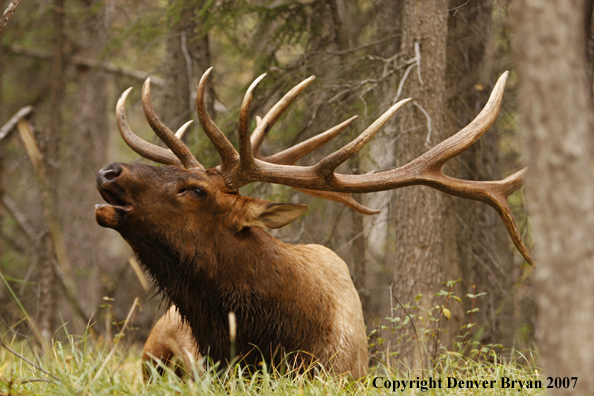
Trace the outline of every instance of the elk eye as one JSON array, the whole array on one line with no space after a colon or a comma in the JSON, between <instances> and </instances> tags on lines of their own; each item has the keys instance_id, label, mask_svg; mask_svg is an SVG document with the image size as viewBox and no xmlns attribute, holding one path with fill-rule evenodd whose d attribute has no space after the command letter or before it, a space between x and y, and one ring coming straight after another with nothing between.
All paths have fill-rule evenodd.
<instances>
[{"instance_id":1,"label":"elk eye","mask_svg":"<svg viewBox=\"0 0 594 396\"><path fill-rule=\"evenodd\" d=\"M206 197L207 194L206 193L203 189L199 187L196 187L192 189L192 190L196 196L202 198Z\"/></svg>"}]
</instances>

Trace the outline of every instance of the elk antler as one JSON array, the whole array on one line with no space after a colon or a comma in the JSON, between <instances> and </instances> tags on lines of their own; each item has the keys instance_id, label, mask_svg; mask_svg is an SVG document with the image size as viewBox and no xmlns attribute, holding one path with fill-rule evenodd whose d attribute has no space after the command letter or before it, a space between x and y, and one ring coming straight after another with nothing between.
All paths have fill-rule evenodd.
<instances>
[{"instance_id":1,"label":"elk antler","mask_svg":"<svg viewBox=\"0 0 594 396\"><path fill-rule=\"evenodd\" d=\"M309 139L301 143L295 145L279 153L270 156L263 159L263 161L271 163L287 165L292 165L299 159L325 144L342 132L353 122L359 117L354 116L343 122L333 127L328 130ZM381 210L372 209L360 204L348 193L329 191L319 191L293 187L297 190L303 193L324 199L331 200L341 203L360 213L368 215L377 214ZM254 135L262 122L260 119L257 127L252 134L252 143L254 140ZM269 124L266 129L267 134L273 124ZM258 148L258 158L260 157Z\"/></svg>"},{"instance_id":2,"label":"elk antler","mask_svg":"<svg viewBox=\"0 0 594 396\"><path fill-rule=\"evenodd\" d=\"M142 95L143 108L148 122L152 129L157 135L171 150L179 159L183 165L185 167L189 169L194 168L198 168L204 170L204 168L197 160L187 147L168 127L163 124L157 116L152 106L150 94L150 78L147 78L143 86ZM176 134L182 135L189 124L185 123Z\"/></svg>"},{"instance_id":3,"label":"elk antler","mask_svg":"<svg viewBox=\"0 0 594 396\"><path fill-rule=\"evenodd\" d=\"M211 119L206 110L203 97L206 82L213 68L209 68L202 77L199 83L196 100L198 117L203 128L222 158L221 172L229 187L237 188L251 182L243 183L237 181L244 174L248 174L254 163L254 158L261 159L260 147L264 139L276 121L295 99L316 77L312 76L302 82L289 91L282 99L278 101L258 123L250 138L247 136L251 101L255 88L265 76L264 74L257 78L248 89L241 106L239 128L240 151L239 156L229 141ZM279 153L262 159L265 162L282 165L292 165L299 159L328 142L347 128L358 116L354 116L342 123L324 132ZM329 191L317 191L305 188L293 187L302 192L314 196L339 202L363 214L376 214L380 211L363 206L353 199L349 193Z\"/></svg>"},{"instance_id":4,"label":"elk antler","mask_svg":"<svg viewBox=\"0 0 594 396\"><path fill-rule=\"evenodd\" d=\"M481 137L494 123L499 113L508 72L504 73L497 82L485 107L469 125L415 159L397 169L365 175L351 175L335 173L335 169L369 142L397 110L411 99L406 99L395 104L355 139L337 151L327 156L312 166L298 166L292 165L299 159L328 142L349 126L357 117L351 118L325 132L281 152L261 159L260 146L273 125L292 102L313 80L313 76L305 80L287 93L260 121L251 136L248 136L250 107L254 91L265 75L258 77L247 91L241 106L238 132L239 136L239 153L211 119L204 104L205 85L212 68L204 73L199 83L196 101L198 117L203 128L222 158L220 173L227 185L234 189L253 182L263 182L281 184L295 188L308 194L340 202L362 213L371 214L379 212L361 205L351 197L349 193L364 193L388 190L413 185L425 185L456 196L484 202L491 206L499 213L515 245L530 265L535 267L535 262L522 240L507 202L507 197L523 185L526 169L521 170L501 181L472 181L459 179L444 175L441 169L445 162L463 152ZM160 163L201 169L205 169L178 138L190 123L186 123L175 135L160 121L154 112L150 100L150 82L148 78L143 88L143 105L146 116L152 128L172 151L162 148L142 140L130 130L124 112L125 100L131 88L123 93L117 104L117 120L120 131L127 144L140 155Z\"/></svg>"},{"instance_id":5,"label":"elk antler","mask_svg":"<svg viewBox=\"0 0 594 396\"><path fill-rule=\"evenodd\" d=\"M199 119L202 127L222 159L221 170L224 172L228 172L234 168L239 164L239 155L233 146L224 134L220 130L212 120L206 109L204 101L204 95L205 85L209 75L213 68L211 66L202 76L198 86L196 101L197 113Z\"/></svg>"},{"instance_id":6,"label":"elk antler","mask_svg":"<svg viewBox=\"0 0 594 396\"><path fill-rule=\"evenodd\" d=\"M143 157L165 165L173 165L191 168L195 167L201 169L205 169L195 158L180 139L192 121L183 124L175 134L164 125L158 118L154 112L150 100L150 78L145 81L143 88L143 106L147 117L152 128L157 134L170 148L173 147L176 149L169 150L150 143L137 136L130 128L125 113L125 103L128 95L133 88L129 88L119 97L116 107L116 117L119 130L125 142L137 153Z\"/></svg>"},{"instance_id":7,"label":"elk antler","mask_svg":"<svg viewBox=\"0 0 594 396\"><path fill-rule=\"evenodd\" d=\"M521 238L507 202L507 197L523 185L525 169L521 170L501 181L472 181L453 178L443 174L442 167L447 161L464 151L480 138L494 123L499 113L508 72L505 72L498 80L486 105L476 118L468 125L457 133L408 163L396 169L365 175L350 175L335 173L335 169L369 142L394 113L411 99L405 99L394 105L354 140L337 151L327 156L312 166L297 166L291 165L305 152L316 145L311 139L298 148L297 146L263 160L258 158L260 144L272 124L290 103L313 79L306 80L296 87L280 102L262 120L254 132L251 140L240 136L240 153L251 153L240 160L219 150L224 164L241 162L241 166L221 167L226 181L237 188L255 181L281 184L300 189L338 193L366 193L399 188L411 185L425 185L453 195L487 203L499 213L515 245L531 266L536 264ZM197 105L201 123L209 128L208 134L216 148L215 139L228 141L207 115L202 97L205 81L211 69L202 78L198 91ZM249 114L249 100L243 100L241 114ZM248 93L250 97L256 84L252 84ZM233 148L233 152L236 157L237 153Z\"/></svg>"},{"instance_id":8,"label":"elk antler","mask_svg":"<svg viewBox=\"0 0 594 396\"><path fill-rule=\"evenodd\" d=\"M254 130L251 136L251 140L254 156L256 158L260 158L260 147L264 139L274 124L300 93L308 87L312 83L316 76L311 76L303 81L292 89L280 100L271 108Z\"/></svg>"},{"instance_id":9,"label":"elk antler","mask_svg":"<svg viewBox=\"0 0 594 396\"><path fill-rule=\"evenodd\" d=\"M129 88L125 91L124 91L118 100L116 107L116 117L119 130L125 142L137 153L143 157L154 161L160 163L168 165L175 165L180 166L182 165L180 161L171 151L145 141L132 132L128 124L125 112L125 101L132 88Z\"/></svg>"},{"instance_id":10,"label":"elk antler","mask_svg":"<svg viewBox=\"0 0 594 396\"><path fill-rule=\"evenodd\" d=\"M252 146L253 156L266 162L284 165L293 165L296 161L325 144L345 130L359 117L354 116L343 122L301 143L295 145L279 153L269 156L265 158L261 158L260 147L264 139L268 134L274 124L295 99L316 77L311 76L292 89L280 100L273 106L263 118L259 120L251 136L250 142ZM360 204L348 193L329 191L319 191L293 187L297 190L309 195L341 203L360 213L368 215L377 214L380 210L372 209ZM250 114L247 110L245 114Z\"/></svg>"}]
</instances>

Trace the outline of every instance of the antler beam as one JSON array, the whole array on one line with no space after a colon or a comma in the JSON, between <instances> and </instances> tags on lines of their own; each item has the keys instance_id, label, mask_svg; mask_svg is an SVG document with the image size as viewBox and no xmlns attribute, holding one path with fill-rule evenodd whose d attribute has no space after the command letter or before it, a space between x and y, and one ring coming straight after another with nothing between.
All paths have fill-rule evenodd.
<instances>
[{"instance_id":1,"label":"antler beam","mask_svg":"<svg viewBox=\"0 0 594 396\"><path fill-rule=\"evenodd\" d=\"M292 165L299 159L328 142L348 127L357 117L351 118L321 134L283 151L265 158L261 158L260 151L261 144L273 125L293 101L314 80L313 76L303 81L287 93L260 121L250 137L249 132L250 105L256 88L265 76L261 75L249 87L241 106L238 131L239 139L239 153L211 119L204 104L205 85L212 68L204 73L199 83L196 101L198 117L204 130L221 156L222 162L219 170L228 185L235 189L253 182L264 182L281 184L295 188L308 194L337 201L363 213L371 214L379 212L362 206L351 197L349 193L365 193L389 190L412 185L425 185L449 194L486 203L491 206L499 213L515 245L530 265L535 266L535 262L522 240L507 202L507 197L523 185L526 169L519 171L501 181L471 181L454 178L443 174L442 167L447 161L463 152L480 138L492 125L498 117L508 72L504 73L497 82L485 107L469 125L407 164L396 169L366 175L351 175L335 173L336 168L366 145L394 114L411 99L406 99L395 104L354 140L312 166L298 166ZM125 116L124 105L129 89L122 94L117 105L117 119L121 134L130 147L144 157L165 164L205 170L179 138L160 121L154 112L150 100L150 82L148 78L143 88L143 106L150 126L172 151L165 149L142 140L130 130ZM189 124L185 124L176 134L180 136Z\"/></svg>"},{"instance_id":2,"label":"antler beam","mask_svg":"<svg viewBox=\"0 0 594 396\"><path fill-rule=\"evenodd\" d=\"M129 147L133 149L138 154L145 158L149 159L162 164L171 165L182 166L182 164L176 155L173 154L170 150L157 146L146 141L134 134L130 128L125 113L125 103L128 95L133 88L129 88L125 91L124 91L118 100L116 107L116 116L118 127L122 137Z\"/></svg>"},{"instance_id":3,"label":"antler beam","mask_svg":"<svg viewBox=\"0 0 594 396\"><path fill-rule=\"evenodd\" d=\"M152 106L150 92L150 78L147 78L143 86L142 97L143 108L148 122L152 129L157 135L173 152L179 159L185 168L191 169L194 168L204 169L184 143L158 118ZM185 124L182 128L187 127L189 124Z\"/></svg>"},{"instance_id":4,"label":"antler beam","mask_svg":"<svg viewBox=\"0 0 594 396\"><path fill-rule=\"evenodd\" d=\"M368 143L383 126L409 99L403 100L394 105L354 140L339 150L327 156L313 166L302 166L286 165L301 157L302 148L292 148L278 155L272 162L255 158L249 168L245 167L237 168L225 175L237 188L255 181L281 184L300 189L341 193L365 193L389 190L412 185L425 185L453 195L486 203L493 207L501 216L514 243L530 265L534 266L535 262L523 242L521 238L507 202L507 197L523 185L525 170L520 171L501 181L469 181L450 177L443 174L442 167L447 161L464 151L479 139L493 124L498 117L508 72L499 78L485 107L473 121L460 131L402 167L393 170L363 175L347 175L334 172L336 168ZM246 144L247 139L240 140L240 152L244 153L253 148ZM275 121L289 104L278 107L271 119ZM257 131L269 130L271 122L264 124L264 118L257 127ZM304 143L305 151L317 145L310 140ZM252 141L260 142L260 136L265 132L260 132L256 137L252 137ZM301 93L301 86L309 84L310 78L299 85Z\"/></svg>"},{"instance_id":5,"label":"antler beam","mask_svg":"<svg viewBox=\"0 0 594 396\"><path fill-rule=\"evenodd\" d=\"M227 173L239 165L239 155L233 146L224 134L220 130L213 121L207 111L204 101L204 93L207 80L213 68L211 67L202 76L198 85L196 101L197 114L202 127L222 159L221 170L225 173Z\"/></svg>"}]
</instances>

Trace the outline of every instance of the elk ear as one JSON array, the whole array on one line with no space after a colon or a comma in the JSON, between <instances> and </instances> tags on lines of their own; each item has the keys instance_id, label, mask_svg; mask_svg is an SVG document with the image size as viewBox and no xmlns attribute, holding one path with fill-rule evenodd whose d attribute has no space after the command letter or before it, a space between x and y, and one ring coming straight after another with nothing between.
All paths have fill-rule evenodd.
<instances>
[{"instance_id":1,"label":"elk ear","mask_svg":"<svg viewBox=\"0 0 594 396\"><path fill-rule=\"evenodd\" d=\"M248 227L257 227L274 229L283 227L296 219L304 213L309 207L304 204L285 204L252 198L245 207L244 217L238 221L238 230Z\"/></svg>"}]
</instances>

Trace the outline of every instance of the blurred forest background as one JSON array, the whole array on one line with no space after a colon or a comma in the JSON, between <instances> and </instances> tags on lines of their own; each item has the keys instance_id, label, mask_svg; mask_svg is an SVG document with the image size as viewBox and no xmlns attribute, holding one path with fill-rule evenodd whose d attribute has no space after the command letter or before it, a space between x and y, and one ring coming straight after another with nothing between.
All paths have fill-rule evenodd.
<instances>
[{"instance_id":1,"label":"blurred forest background","mask_svg":"<svg viewBox=\"0 0 594 396\"><path fill-rule=\"evenodd\" d=\"M145 121L140 102L140 87L145 78L151 75L153 103L162 120L173 129L196 117L193 103L198 79L208 67L214 66L207 98L210 114L234 142L239 107L247 86L261 73L269 74L256 92L252 114L261 116L293 86L313 74L317 78L277 123L262 149L266 156L310 137L356 114L360 117L347 132L300 162L309 165L352 139L399 98L412 97L415 103L401 110L360 154L338 169L344 173L363 173L394 168L411 160L467 125L483 107L497 78L508 69L510 73L501 113L495 126L472 147L446 165L446 174L470 180L500 180L527 164L518 122L517 69L513 40L514 7L506 1L284 0L35 0L21 3L0 40L0 126L25 106L33 106L31 119L47 172L49 193L66 251L56 244L47 204L25 146L15 128L0 133L0 269L4 281L0 288L0 319L5 326L30 335L31 327L21 323L25 308L35 320L42 338L63 337L65 331L79 335L91 322L97 334L109 338L138 296L143 303L134 320L134 337L142 342L166 306L151 292L126 243L115 231L99 227L94 220L94 205L103 201L94 187L97 171L111 162L142 161L121 139L115 121L115 101L126 88L134 86L127 109L132 129L149 141L158 141ZM441 325L448 332L439 339L451 346L462 325L469 323L469 309L481 308L471 316L480 341L522 349L533 346L536 322L531 269L516 251L498 214L485 204L449 196L424 186L354 197L364 205L382 211L367 217L334 202L321 200L278 185L250 185L242 193L278 201L307 203L310 209L302 218L273 234L284 242L324 244L341 256L348 265L363 304L368 330L390 325L391 309L410 302L428 309L445 300L435 294L448 288L442 282L461 279L452 290L463 302L449 302L452 318ZM220 159L196 121L183 139L205 166L216 166ZM524 239L533 248L523 189L508 200ZM578 14L583 20L584 51L589 42L591 2ZM389 349L407 357L411 346L384 334ZM488 293L473 301L468 294Z\"/></svg>"}]
</instances>

